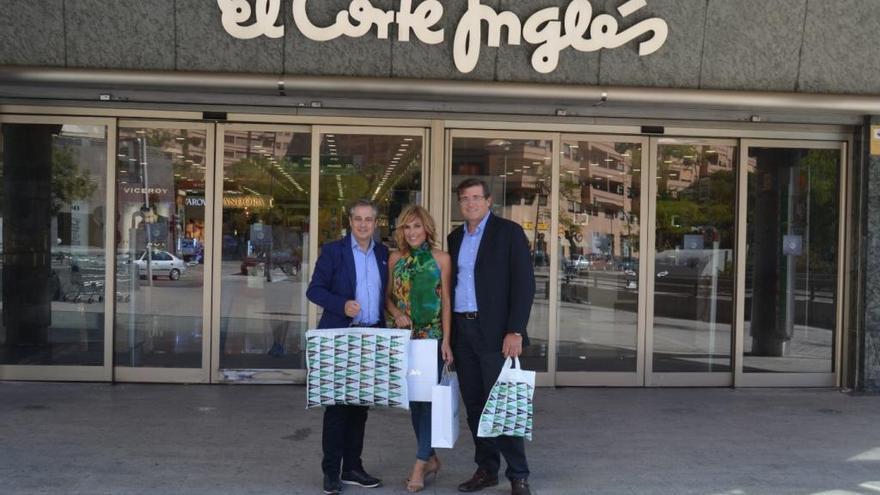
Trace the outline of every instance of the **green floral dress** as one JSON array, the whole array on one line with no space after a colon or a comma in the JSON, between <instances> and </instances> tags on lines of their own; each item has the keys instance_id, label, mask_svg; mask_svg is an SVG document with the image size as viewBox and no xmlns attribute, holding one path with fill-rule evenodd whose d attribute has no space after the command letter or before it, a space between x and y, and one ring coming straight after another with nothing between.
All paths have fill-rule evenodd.
<instances>
[{"instance_id":1,"label":"green floral dress","mask_svg":"<svg viewBox=\"0 0 880 495\"><path fill-rule=\"evenodd\" d=\"M428 338L441 340L443 336L441 321L441 273L440 268L433 256L431 246L426 243L416 249L411 249L409 255L399 259L393 267L391 285L391 297L396 307L410 318L413 323L412 332L412 339L423 339ZM394 327L394 319L389 317L389 327Z\"/></svg>"}]
</instances>

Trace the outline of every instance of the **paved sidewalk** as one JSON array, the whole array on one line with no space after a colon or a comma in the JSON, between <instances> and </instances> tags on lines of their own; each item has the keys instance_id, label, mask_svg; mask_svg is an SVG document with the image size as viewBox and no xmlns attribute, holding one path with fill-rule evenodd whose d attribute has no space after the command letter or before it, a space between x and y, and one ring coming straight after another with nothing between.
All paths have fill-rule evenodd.
<instances>
[{"instance_id":1,"label":"paved sidewalk","mask_svg":"<svg viewBox=\"0 0 880 495\"><path fill-rule=\"evenodd\" d=\"M706 495L801 494L880 494L880 396L853 396L830 390L632 389L540 389L536 396L535 440L527 445L535 494L695 494ZM297 386L214 386L0 383L0 493L5 495L32 494L320 494L320 410L303 410L304 388ZM368 471L386 480L384 487L373 490L346 488L346 495L404 494L403 484L414 457L414 440L407 411L372 410L368 421L365 460ZM450 494L473 471L471 440L463 434L455 451L442 451L443 471L424 493ZM491 495L510 493L508 483L480 493Z\"/></svg>"}]
</instances>

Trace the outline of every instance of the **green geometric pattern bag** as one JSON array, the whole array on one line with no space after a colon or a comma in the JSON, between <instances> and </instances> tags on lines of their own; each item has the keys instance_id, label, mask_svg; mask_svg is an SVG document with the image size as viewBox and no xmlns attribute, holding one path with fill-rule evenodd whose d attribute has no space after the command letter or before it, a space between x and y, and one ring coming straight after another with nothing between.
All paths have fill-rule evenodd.
<instances>
[{"instance_id":1,"label":"green geometric pattern bag","mask_svg":"<svg viewBox=\"0 0 880 495\"><path fill-rule=\"evenodd\" d=\"M478 430L478 437L514 436L532 440L533 418L533 403L535 372L522 370L518 358L508 358L505 363L491 391L480 418Z\"/></svg>"},{"instance_id":2,"label":"green geometric pattern bag","mask_svg":"<svg viewBox=\"0 0 880 495\"><path fill-rule=\"evenodd\" d=\"M306 334L306 356L308 370L307 389L307 408L334 405L384 406L408 409L409 403L407 391L408 350L410 330L370 328L310 329Z\"/></svg>"}]
</instances>

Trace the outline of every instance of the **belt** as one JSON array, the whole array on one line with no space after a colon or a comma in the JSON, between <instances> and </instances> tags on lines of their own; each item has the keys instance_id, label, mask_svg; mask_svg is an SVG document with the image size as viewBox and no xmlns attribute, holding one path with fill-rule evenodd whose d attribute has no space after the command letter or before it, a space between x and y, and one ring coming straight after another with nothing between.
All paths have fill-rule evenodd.
<instances>
[{"instance_id":1,"label":"belt","mask_svg":"<svg viewBox=\"0 0 880 495\"><path fill-rule=\"evenodd\" d=\"M468 320L475 320L479 318L479 313L477 312L456 312L455 315Z\"/></svg>"},{"instance_id":2,"label":"belt","mask_svg":"<svg viewBox=\"0 0 880 495\"><path fill-rule=\"evenodd\" d=\"M358 323L354 323L350 324L350 327L372 328L381 328L382 326L381 322L375 322L377 323L370 324Z\"/></svg>"}]
</instances>

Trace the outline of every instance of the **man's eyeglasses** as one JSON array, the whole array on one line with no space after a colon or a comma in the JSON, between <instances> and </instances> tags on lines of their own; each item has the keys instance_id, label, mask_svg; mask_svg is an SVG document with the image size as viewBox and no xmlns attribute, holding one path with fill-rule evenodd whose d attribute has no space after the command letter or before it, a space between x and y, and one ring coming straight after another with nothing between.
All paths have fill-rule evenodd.
<instances>
[{"instance_id":1,"label":"man's eyeglasses","mask_svg":"<svg viewBox=\"0 0 880 495\"><path fill-rule=\"evenodd\" d=\"M486 196L480 195L476 195L472 196L465 196L459 197L459 203L464 204L481 202L482 200L486 199Z\"/></svg>"}]
</instances>

